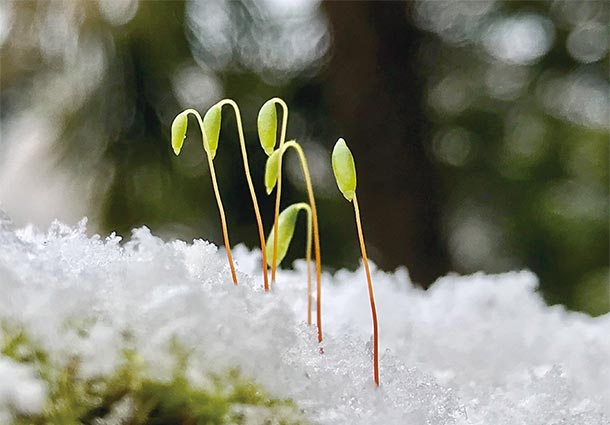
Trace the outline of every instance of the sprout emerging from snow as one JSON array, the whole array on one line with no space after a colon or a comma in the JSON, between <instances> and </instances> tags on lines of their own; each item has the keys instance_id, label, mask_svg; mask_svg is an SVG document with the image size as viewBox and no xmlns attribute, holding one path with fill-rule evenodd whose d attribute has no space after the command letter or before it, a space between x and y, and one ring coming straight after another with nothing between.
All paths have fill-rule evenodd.
<instances>
[{"instance_id":1,"label":"sprout emerging from snow","mask_svg":"<svg viewBox=\"0 0 610 425\"><path fill-rule=\"evenodd\" d=\"M210 171L213 188L219 212L221 223L224 242L233 282L237 286L237 278L231 250L225 214L217 182L213 160L216 150L218 136L216 134L216 142L210 143L209 138L214 136L214 130L216 126L212 119L215 114L211 114L209 119L206 113L207 125L204 123L199 112L193 109L187 109L176 116L172 124L171 142L175 155L179 155L181 151L186 134L188 123L188 114L192 114L197 118L202 135L203 148L204 148ZM220 121L216 127L220 128Z\"/></svg>"},{"instance_id":2,"label":"sprout emerging from snow","mask_svg":"<svg viewBox=\"0 0 610 425\"><path fill-rule=\"evenodd\" d=\"M318 342L322 341L321 293L321 260L319 234L319 229L317 217L317 212L311 179L307 162L305 155L300 145L296 141L292 140L287 142L280 148L279 148L268 158L265 173L265 182L268 195L277 184L279 192L280 182L282 157L288 148L292 148L297 152L303 173L308 195L312 219L314 254L316 266L316 317L318 333ZM278 238L279 233L277 224L278 218L273 228L275 231L273 239L273 248L274 254L272 258L272 270L277 266ZM279 197L276 202L276 206L279 205Z\"/></svg>"},{"instance_id":3,"label":"sprout emerging from snow","mask_svg":"<svg viewBox=\"0 0 610 425\"><path fill-rule=\"evenodd\" d=\"M312 214L310 206L306 203L301 202L289 206L283 210L279 216L278 223L278 242L277 261L279 265L284 258L287 252L293 237L298 213L303 209L307 214L307 231L305 256L307 272L307 324L311 325L312 296L311 273L311 257L312 235ZM272 228L267 240L267 258L269 262L272 257L270 251L272 242L275 236L275 232Z\"/></svg>"},{"instance_id":4,"label":"sprout emerging from snow","mask_svg":"<svg viewBox=\"0 0 610 425\"><path fill-rule=\"evenodd\" d=\"M204 126L209 114L208 126L211 136L210 150L215 151L218 143L221 121L221 108L225 105L230 105L234 110L236 117L238 134L241 150L244 170L252 202L257 225L260 244L262 255L262 266L264 286L265 291L269 291L269 285L267 271L266 249L264 233L260 211L250 172L243 127L240 110L236 102L230 99L224 99L219 102L210 108L204 119Z\"/></svg>"},{"instance_id":5,"label":"sprout emerging from snow","mask_svg":"<svg viewBox=\"0 0 610 425\"><path fill-rule=\"evenodd\" d=\"M216 154L219 142L223 105L230 105L235 111L244 169L251 197L257 224L262 256L264 289L268 292L269 288L267 270L266 251L263 226L257 199L250 172L240 111L236 103L230 99L224 99L209 108L202 121L198 112L190 109L183 112L176 117L172 125L172 144L175 154L179 154L186 131L187 122L186 115L190 112L194 113L199 121L203 137L203 146L207 156L212 180L221 218L224 239L234 284L237 284L237 280L230 247L225 215L218 188L213 160Z\"/></svg>"},{"instance_id":6,"label":"sprout emerging from snow","mask_svg":"<svg viewBox=\"0 0 610 425\"><path fill-rule=\"evenodd\" d=\"M376 386L379 386L379 377L378 330L377 315L373 289L361 223L359 208L356 193L357 180L354 160L351 152L345 142L341 137L336 143L332 153L332 166L337 184L344 197L349 201L353 203L359 241L367 279L373 326L373 360L374 378Z\"/></svg>"},{"instance_id":7,"label":"sprout emerging from snow","mask_svg":"<svg viewBox=\"0 0 610 425\"><path fill-rule=\"evenodd\" d=\"M277 117L276 104L278 104L283 108L282 124L278 150L282 148L285 141L288 116L288 108L285 102L281 98L275 97L264 103L259 112L257 122L257 126L260 142L263 149L268 156L273 156L277 137ZM277 188L274 212L274 229L278 228L278 223L280 208L280 204L282 185L281 172L281 156L277 156L275 166L274 164L276 180L277 182ZM273 243L271 270L271 281L275 282L277 259L277 238L274 238ZM267 193L270 194L271 190L266 180Z\"/></svg>"}]
</instances>

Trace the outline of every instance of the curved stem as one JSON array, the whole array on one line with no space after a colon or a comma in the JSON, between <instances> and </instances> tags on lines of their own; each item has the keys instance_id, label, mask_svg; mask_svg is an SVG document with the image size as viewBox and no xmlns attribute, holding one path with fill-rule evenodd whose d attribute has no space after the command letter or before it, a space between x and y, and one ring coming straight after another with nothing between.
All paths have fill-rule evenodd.
<instances>
[{"instance_id":1,"label":"curved stem","mask_svg":"<svg viewBox=\"0 0 610 425\"><path fill-rule=\"evenodd\" d=\"M243 162L244 169L248 186L252 200L255 215L257 223L261 249L262 253L262 267L264 283L264 290L269 292L269 286L267 270L267 265L265 239L261 216L250 172L244 135L240 111L238 105L232 99L224 99L218 103L221 107L226 104L230 105L234 110L236 118Z\"/></svg>"},{"instance_id":2,"label":"curved stem","mask_svg":"<svg viewBox=\"0 0 610 425\"><path fill-rule=\"evenodd\" d=\"M288 109L287 105L281 98L277 97L276 97L272 99L273 101L281 106L283 111L282 124L281 130L280 137L279 147L282 147L285 141L286 134L287 128L288 113Z\"/></svg>"},{"instance_id":3,"label":"curved stem","mask_svg":"<svg viewBox=\"0 0 610 425\"><path fill-rule=\"evenodd\" d=\"M370 272L364 239L361 223L359 207L356 194L354 194L353 203L358 234L362 256L367 280L373 327L373 360L374 378L376 386L379 386L379 376L378 343L378 328L377 315Z\"/></svg>"},{"instance_id":4,"label":"curved stem","mask_svg":"<svg viewBox=\"0 0 610 425\"><path fill-rule=\"evenodd\" d=\"M274 221L273 228L275 232L273 240L273 244L271 268L271 280L273 284L276 278L277 258L278 237L277 236L278 219L280 211L280 205L282 185L282 178L281 174L282 166L282 155L279 156L278 163L278 174L276 185L276 195L274 215ZM283 108L282 124L278 149L281 149L284 145L286 133L288 116L288 108L285 102L280 98L275 98L271 99Z\"/></svg>"},{"instance_id":5,"label":"curved stem","mask_svg":"<svg viewBox=\"0 0 610 425\"><path fill-rule=\"evenodd\" d=\"M315 200L309 171L306 158L300 145L292 140L285 143L281 149L279 156L280 160L287 149L292 148L296 150L298 154L303 172L307 190L312 217L313 236L314 248L314 254L316 266L316 313L318 336L318 342L321 342L323 338L322 329L321 302L321 268L319 230ZM281 170L279 170L278 179L281 174Z\"/></svg>"},{"instance_id":6,"label":"curved stem","mask_svg":"<svg viewBox=\"0 0 610 425\"><path fill-rule=\"evenodd\" d=\"M220 216L223 236L224 243L234 285L237 285L237 280L236 273L233 261L227 227L225 214L217 183L214 165L212 160L206 152L206 156L210 171L213 188ZM205 136L203 122L200 113L193 109L187 109L185 112L193 115L197 118L202 135L202 141Z\"/></svg>"}]
</instances>

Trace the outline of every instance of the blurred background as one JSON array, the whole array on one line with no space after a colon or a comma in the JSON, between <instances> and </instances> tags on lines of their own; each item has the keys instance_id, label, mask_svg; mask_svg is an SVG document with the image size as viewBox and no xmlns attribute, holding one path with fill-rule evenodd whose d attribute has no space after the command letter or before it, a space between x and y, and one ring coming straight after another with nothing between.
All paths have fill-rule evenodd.
<instances>
[{"instance_id":1,"label":"blurred background","mask_svg":"<svg viewBox=\"0 0 610 425\"><path fill-rule=\"evenodd\" d=\"M266 228L272 225L273 198L266 197L262 182L266 156L257 144L256 117L261 104L275 95L284 98L290 106L288 137L298 139L308 156L319 209L323 262L327 268L357 267L359 256L352 209L336 189L330 166L330 152L338 136L346 139L354 154L358 170L358 190L370 257L385 271L406 264L413 280L425 287L445 273L499 272L527 268L539 275L545 300L596 315L609 312L609 7L607 1L477 1L341 2L308 0L178 1L107 0L9 1L0 1L0 205L17 224L45 227L55 218L72 224L88 215L90 232L115 232L128 237L132 227L146 225L165 239L202 237L222 245L219 222L198 128L192 124L181 157L174 157L169 143L172 118L187 106L203 112L223 97L235 98L242 110L251 165ZM233 244L259 245L254 217L243 173L234 117L228 108L224 113L219 151L215 160ZM296 157L288 154L283 204L305 200L304 186ZM304 225L300 225L286 264L303 254Z\"/></svg>"}]
</instances>

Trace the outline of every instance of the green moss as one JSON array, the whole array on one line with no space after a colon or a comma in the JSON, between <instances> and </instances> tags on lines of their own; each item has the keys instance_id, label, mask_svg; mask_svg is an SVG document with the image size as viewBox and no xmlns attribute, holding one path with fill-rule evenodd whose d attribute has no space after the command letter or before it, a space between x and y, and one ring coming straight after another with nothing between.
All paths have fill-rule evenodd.
<instances>
[{"instance_id":1,"label":"green moss","mask_svg":"<svg viewBox=\"0 0 610 425\"><path fill-rule=\"evenodd\" d=\"M61 365L54 364L44 350L31 340L22 329L5 329L4 336L1 342L1 352L15 361L31 365L46 383L48 391L46 404L42 413L37 415L28 415L15 411L13 425L98 425L108 423L130 425L198 425L251 423L255 417L257 424L301 424L305 422L302 414L291 401L271 398L260 386L242 377L237 369L229 370L221 374L213 374L206 371L200 372L209 384L204 389L193 386L186 377L186 372L190 353L174 341L169 349L176 362L171 378L164 380L156 379L148 373L146 364L133 348L123 349L119 365L111 375L85 379L80 376L80 360L75 356Z\"/></svg>"}]
</instances>

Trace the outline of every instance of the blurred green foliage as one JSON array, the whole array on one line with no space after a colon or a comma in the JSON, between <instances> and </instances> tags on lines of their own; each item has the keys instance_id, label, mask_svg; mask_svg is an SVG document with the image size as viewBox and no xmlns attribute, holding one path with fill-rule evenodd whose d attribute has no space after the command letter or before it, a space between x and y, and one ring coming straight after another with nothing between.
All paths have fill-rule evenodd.
<instances>
[{"instance_id":1,"label":"blurred green foliage","mask_svg":"<svg viewBox=\"0 0 610 425\"><path fill-rule=\"evenodd\" d=\"M553 1L498 2L458 2L445 8L446 13L463 13L462 19L456 18L453 25L438 28L425 19L442 5L421 2L417 13L427 28L433 29L434 36L426 36L422 71L430 72L428 96L429 114L432 124L430 151L437 163L444 182L449 223L465 229L449 237L449 244L455 243L463 272L479 270L500 271L520 266L532 269L539 275L544 296L552 303L560 303L595 314L609 312L610 285L608 216L609 183L608 38L609 7L606 2ZM487 229L476 242L482 251L478 258L460 247L462 239L472 237L472 226Z\"/></svg>"}]
</instances>

